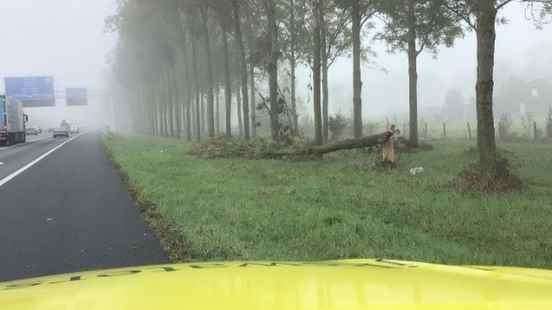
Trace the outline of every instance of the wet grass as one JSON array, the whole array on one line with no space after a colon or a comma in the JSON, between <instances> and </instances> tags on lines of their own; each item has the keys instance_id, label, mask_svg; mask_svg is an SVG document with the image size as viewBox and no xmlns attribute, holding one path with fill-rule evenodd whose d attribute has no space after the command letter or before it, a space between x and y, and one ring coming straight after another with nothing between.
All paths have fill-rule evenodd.
<instances>
[{"instance_id":1,"label":"wet grass","mask_svg":"<svg viewBox=\"0 0 552 310\"><path fill-rule=\"evenodd\" d=\"M186 257L192 260L217 260L224 259L309 260L370 257L379 257L456 264L511 265L552 268L552 145L512 144L501 146L512 153L526 187L521 193L502 194L458 193L453 190L452 179L467 165L476 159L476 153L467 151L472 145L465 143L437 143L433 151L401 155L399 168L392 171L373 169L373 155L357 152L334 154L321 161L233 160L206 160L194 158L186 153L188 146L176 140L140 137L126 138L116 137L106 141L114 159L128 175L132 185L140 191L141 196L154 204L163 216L176 224L186 243ZM411 176L408 170L419 165L425 168L423 175Z\"/></svg>"}]
</instances>

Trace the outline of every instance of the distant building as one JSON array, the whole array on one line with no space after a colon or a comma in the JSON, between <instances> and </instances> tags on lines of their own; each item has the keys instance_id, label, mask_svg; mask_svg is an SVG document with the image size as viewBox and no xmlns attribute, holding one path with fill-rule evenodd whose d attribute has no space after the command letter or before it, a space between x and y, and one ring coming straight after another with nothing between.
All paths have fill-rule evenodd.
<instances>
[{"instance_id":1,"label":"distant building","mask_svg":"<svg viewBox=\"0 0 552 310\"><path fill-rule=\"evenodd\" d=\"M528 113L537 115L546 113L552 104L552 78L543 78L530 81L525 81L515 78L509 78L495 94L495 113L502 114L523 115Z\"/></svg>"}]
</instances>

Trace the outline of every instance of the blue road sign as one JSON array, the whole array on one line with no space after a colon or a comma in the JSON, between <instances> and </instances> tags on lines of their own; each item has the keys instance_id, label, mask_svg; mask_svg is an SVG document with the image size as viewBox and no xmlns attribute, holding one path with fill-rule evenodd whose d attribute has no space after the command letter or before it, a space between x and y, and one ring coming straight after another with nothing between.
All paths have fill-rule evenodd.
<instances>
[{"instance_id":1,"label":"blue road sign","mask_svg":"<svg viewBox=\"0 0 552 310\"><path fill-rule=\"evenodd\" d=\"M67 106L84 106L88 105L88 101L87 90L86 88L67 88L66 91L66 102Z\"/></svg>"},{"instance_id":2,"label":"blue road sign","mask_svg":"<svg viewBox=\"0 0 552 310\"><path fill-rule=\"evenodd\" d=\"M22 102L25 107L44 107L55 106L54 80L53 77L7 77L5 80L6 95Z\"/></svg>"}]
</instances>

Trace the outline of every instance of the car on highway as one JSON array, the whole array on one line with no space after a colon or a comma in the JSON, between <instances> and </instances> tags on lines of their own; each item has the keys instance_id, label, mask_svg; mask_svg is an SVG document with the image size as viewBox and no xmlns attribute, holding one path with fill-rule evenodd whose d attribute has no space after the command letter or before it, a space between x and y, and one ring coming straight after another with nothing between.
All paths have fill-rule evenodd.
<instances>
[{"instance_id":1,"label":"car on highway","mask_svg":"<svg viewBox=\"0 0 552 310\"><path fill-rule=\"evenodd\" d=\"M73 134L78 134L80 133L80 129L79 127L75 125L71 125L70 128L70 133Z\"/></svg>"},{"instance_id":2,"label":"car on highway","mask_svg":"<svg viewBox=\"0 0 552 310\"><path fill-rule=\"evenodd\" d=\"M66 128L61 127L59 128L55 128L53 131L53 137L56 138L62 137L69 138L70 136L70 130Z\"/></svg>"},{"instance_id":3,"label":"car on highway","mask_svg":"<svg viewBox=\"0 0 552 310\"><path fill-rule=\"evenodd\" d=\"M34 127L28 127L30 128L26 128L26 135L28 136L35 135L39 135L41 133L39 129Z\"/></svg>"}]
</instances>

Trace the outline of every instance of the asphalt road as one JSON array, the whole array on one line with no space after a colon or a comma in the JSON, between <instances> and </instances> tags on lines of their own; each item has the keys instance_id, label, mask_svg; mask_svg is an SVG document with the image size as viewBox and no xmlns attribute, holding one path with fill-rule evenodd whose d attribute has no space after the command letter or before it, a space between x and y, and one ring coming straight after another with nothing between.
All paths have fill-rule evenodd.
<instances>
[{"instance_id":1,"label":"asphalt road","mask_svg":"<svg viewBox=\"0 0 552 310\"><path fill-rule=\"evenodd\" d=\"M44 154L63 143L67 139L38 138L33 142L19 146L0 149L0 227L0 282L38 276L101 269L164 263L168 260L157 239L147 228L125 187L115 173L102 147L98 134L88 133L68 142L55 151L3 185L1 181Z\"/></svg>"}]
</instances>

